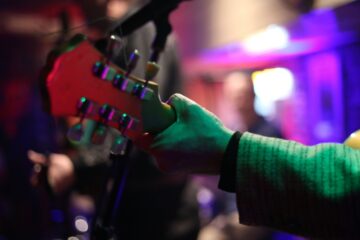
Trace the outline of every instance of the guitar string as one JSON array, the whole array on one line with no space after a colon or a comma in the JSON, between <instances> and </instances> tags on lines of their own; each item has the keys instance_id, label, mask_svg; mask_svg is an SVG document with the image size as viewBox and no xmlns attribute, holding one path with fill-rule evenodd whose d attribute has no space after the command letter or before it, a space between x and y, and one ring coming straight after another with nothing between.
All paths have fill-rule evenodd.
<instances>
[{"instance_id":1,"label":"guitar string","mask_svg":"<svg viewBox=\"0 0 360 240\"><path fill-rule=\"evenodd\" d=\"M115 23L117 19L112 18L107 16L101 16L103 17L99 17L93 20L86 21L83 23L79 25L69 28L69 32L73 32L76 30L84 28L95 25L102 21L108 20L112 23ZM51 37L55 35L60 34L64 31L62 30L57 30L59 31L55 31L47 33L42 34L41 38L42 37L46 38L47 37ZM122 53L123 62L125 63L125 66L129 65L128 64L129 59L128 58L126 55L126 51L121 51ZM125 38L121 38L121 48L123 48L125 50L127 46L127 39ZM108 37L108 33L104 33L102 37ZM120 28L118 29L121 35L122 35L122 29Z\"/></svg>"},{"instance_id":2,"label":"guitar string","mask_svg":"<svg viewBox=\"0 0 360 240\"><path fill-rule=\"evenodd\" d=\"M127 56L126 55L126 47L128 46L127 43L127 39L123 37L122 39L121 37L121 48L122 52L121 50L123 56L122 56L126 67L127 65L128 67L129 60ZM119 30L121 36L123 35L122 33L122 29L121 27L117 29Z\"/></svg>"},{"instance_id":3,"label":"guitar string","mask_svg":"<svg viewBox=\"0 0 360 240\"><path fill-rule=\"evenodd\" d=\"M88 26L92 26L99 23L100 22L105 20L109 20L113 22L114 22L114 19L110 18L106 16L102 16L102 17L97 18L93 20L86 21L79 25L69 28L69 32L71 32L78 29L84 28ZM50 32L42 34L43 37L48 37L56 34L60 34L64 31L62 30L58 30L56 31Z\"/></svg>"}]
</instances>

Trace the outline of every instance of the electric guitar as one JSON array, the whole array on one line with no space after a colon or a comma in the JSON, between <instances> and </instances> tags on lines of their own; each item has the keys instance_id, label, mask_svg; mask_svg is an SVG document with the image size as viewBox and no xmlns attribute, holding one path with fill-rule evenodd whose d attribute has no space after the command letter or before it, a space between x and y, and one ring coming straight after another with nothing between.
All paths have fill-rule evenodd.
<instances>
[{"instance_id":1,"label":"electric guitar","mask_svg":"<svg viewBox=\"0 0 360 240\"><path fill-rule=\"evenodd\" d=\"M133 140L146 132L156 134L171 125L175 120L175 114L169 105L160 101L158 95L158 85L150 80L157 74L157 64L149 62L145 74L145 80L130 75L130 71L119 68L94 47L84 35L77 35L68 42L50 53L45 67L42 74L41 86L46 110L54 116L78 116L81 121L70 130L69 137L80 141L82 130L82 119L92 119L98 122L98 127L94 134L101 132L108 126L119 129L123 134ZM137 62L130 59L129 68L132 69Z\"/></svg>"},{"instance_id":2,"label":"electric guitar","mask_svg":"<svg viewBox=\"0 0 360 240\"><path fill-rule=\"evenodd\" d=\"M110 61L90 43L84 35L76 35L67 43L50 53L42 75L41 85L47 111L55 116L78 116L81 121L70 130L70 137L74 140L80 140L82 132L82 119L92 119L98 122L98 127L94 134L94 143L101 143L102 134L107 126L117 128L126 136L133 140L146 132L156 134L171 125L175 120L175 114L169 105L160 101L158 95L158 85L150 80L154 75L157 66L149 62L145 75L145 80L129 75L127 71L118 67ZM345 144L351 147L360 149L360 130L349 136Z\"/></svg>"},{"instance_id":3,"label":"electric guitar","mask_svg":"<svg viewBox=\"0 0 360 240\"><path fill-rule=\"evenodd\" d=\"M353 133L346 139L345 144L346 145L355 149L360 149L360 130L358 130Z\"/></svg>"}]
</instances>

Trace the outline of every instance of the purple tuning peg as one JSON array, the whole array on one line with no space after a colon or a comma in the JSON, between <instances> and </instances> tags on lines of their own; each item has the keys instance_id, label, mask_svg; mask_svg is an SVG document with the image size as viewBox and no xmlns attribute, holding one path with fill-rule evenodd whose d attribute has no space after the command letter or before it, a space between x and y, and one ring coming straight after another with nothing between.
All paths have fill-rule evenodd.
<instances>
[{"instance_id":1,"label":"purple tuning peg","mask_svg":"<svg viewBox=\"0 0 360 240\"><path fill-rule=\"evenodd\" d=\"M128 61L125 77L127 78L129 76L136 66L140 57L140 54L138 50L136 48L130 56L129 61L129 63Z\"/></svg>"},{"instance_id":2,"label":"purple tuning peg","mask_svg":"<svg viewBox=\"0 0 360 240\"><path fill-rule=\"evenodd\" d=\"M93 102L88 99L85 97L81 97L79 101L77 106L79 114L85 116L93 111L94 106Z\"/></svg>"},{"instance_id":3,"label":"purple tuning peg","mask_svg":"<svg viewBox=\"0 0 360 240\"><path fill-rule=\"evenodd\" d=\"M81 122L80 122L70 127L67 133L67 138L72 142L77 143L81 141L84 134L84 132L83 127Z\"/></svg>"}]
</instances>

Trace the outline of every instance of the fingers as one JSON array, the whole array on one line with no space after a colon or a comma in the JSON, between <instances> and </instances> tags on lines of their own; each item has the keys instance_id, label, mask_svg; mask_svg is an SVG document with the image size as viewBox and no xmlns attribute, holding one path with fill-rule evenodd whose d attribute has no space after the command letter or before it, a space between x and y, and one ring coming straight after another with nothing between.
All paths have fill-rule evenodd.
<instances>
[{"instance_id":1,"label":"fingers","mask_svg":"<svg viewBox=\"0 0 360 240\"><path fill-rule=\"evenodd\" d=\"M64 192L70 188L74 181L75 177L74 168L73 164L71 160L67 155L63 154L51 154L48 156L29 150L28 153L28 157L34 164L34 173L31 177L31 182L33 186L37 186L44 183L48 185L53 193L59 194ZM43 177L40 175L45 172L43 170L47 171ZM46 169L43 168L45 164ZM43 182L47 180L47 183Z\"/></svg>"},{"instance_id":2,"label":"fingers","mask_svg":"<svg viewBox=\"0 0 360 240\"><path fill-rule=\"evenodd\" d=\"M74 182L75 178L74 166L71 160L67 155L61 154L52 154L50 158L51 158L51 166L49 167L48 178L49 183L55 193L58 194L62 193L69 189Z\"/></svg>"},{"instance_id":3,"label":"fingers","mask_svg":"<svg viewBox=\"0 0 360 240\"><path fill-rule=\"evenodd\" d=\"M180 106L178 105L185 103L183 102L190 104L188 105L192 104L196 104L197 105L194 101L181 94L177 93L171 96L167 102L169 104L172 106Z\"/></svg>"},{"instance_id":4,"label":"fingers","mask_svg":"<svg viewBox=\"0 0 360 240\"><path fill-rule=\"evenodd\" d=\"M47 161L47 157L43 154L38 153L32 150L29 150L27 154L29 159L34 163L45 165L47 165L48 159Z\"/></svg>"},{"instance_id":5,"label":"fingers","mask_svg":"<svg viewBox=\"0 0 360 240\"><path fill-rule=\"evenodd\" d=\"M46 172L44 176L44 171L47 171L43 168L47 163L47 157L44 155L34 151L30 150L29 150L27 154L30 161L34 164L33 169L32 175L30 177L30 182L32 186L37 187L41 185L44 180L44 179L46 175Z\"/></svg>"},{"instance_id":6,"label":"fingers","mask_svg":"<svg viewBox=\"0 0 360 240\"><path fill-rule=\"evenodd\" d=\"M182 95L177 93L172 95L167 102L173 109L175 111L177 120L175 121L183 121L184 117L186 119L187 115L186 112L189 111L189 108L194 105L198 105L195 102L188 98Z\"/></svg>"}]
</instances>

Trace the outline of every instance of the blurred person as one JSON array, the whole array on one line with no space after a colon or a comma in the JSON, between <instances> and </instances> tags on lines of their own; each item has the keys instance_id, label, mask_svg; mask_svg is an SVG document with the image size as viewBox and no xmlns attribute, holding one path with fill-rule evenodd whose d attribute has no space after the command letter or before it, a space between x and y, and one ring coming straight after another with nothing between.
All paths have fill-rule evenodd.
<instances>
[{"instance_id":1,"label":"blurred person","mask_svg":"<svg viewBox=\"0 0 360 240\"><path fill-rule=\"evenodd\" d=\"M0 184L0 235L10 239L42 239L43 235L43 229L47 224L45 221L47 214L45 211L46 205L42 202L42 198L38 191L30 187L29 179L32 168L27 159L27 150L31 148L40 151L45 152L49 150L55 151L55 140L51 130L53 126L49 117L44 114L40 106L40 100L37 96L36 91L29 81L28 76L20 76L22 75L3 78L0 84L0 107L2 110L0 116L0 151L2 154L2 167L3 177Z\"/></svg>"},{"instance_id":2,"label":"blurred person","mask_svg":"<svg viewBox=\"0 0 360 240\"><path fill-rule=\"evenodd\" d=\"M59 237L60 231L65 231L70 229L66 221L66 204L60 198L54 201L44 193L44 189L31 187L29 180L33 170L32 164L28 161L27 152L30 148L43 153L60 151L53 119L42 111L40 95L37 82L39 69L44 59L44 53L66 36L65 27L70 28L81 21L81 12L78 7L70 2L56 2L32 1L30 5L20 0L20 2L8 2L0 9L0 16L2 20L0 24L0 54L3 60L0 69L0 106L2 110L0 114L0 150L3 162L2 166L3 178L0 184L0 235L7 239L47 239Z\"/></svg>"},{"instance_id":3,"label":"blurred person","mask_svg":"<svg viewBox=\"0 0 360 240\"><path fill-rule=\"evenodd\" d=\"M84 24L84 15L78 4L73 1L52 1L48 2L40 1L36 1L30 6L24 2L9 4L7 7L0 10L0 17L2 20L0 23L0 34L6 36L12 35L13 36L23 37L24 42L30 38L33 43L35 42L37 50L36 54L32 56L32 60L36 66L35 71L38 71L46 55L53 47L69 37L74 27L78 27ZM77 31L84 31L85 28L81 28Z\"/></svg>"},{"instance_id":4,"label":"blurred person","mask_svg":"<svg viewBox=\"0 0 360 240\"><path fill-rule=\"evenodd\" d=\"M225 75L223 82L223 94L230 106L230 110L234 111L235 119L227 124L232 130L245 131L265 136L271 137L282 138L282 134L278 128L257 113L254 106L256 97L251 76L248 72L240 71L234 71ZM248 227L237 223L238 215L236 210L235 197L233 194L223 193L216 189L212 189L216 194L217 201L223 202L222 204L218 204L222 209L216 218L207 226L202 231L200 240L202 239L206 240L209 235L217 234L219 239L246 239L250 240L271 239L275 239L280 233L276 234L265 228ZM217 185L218 178L214 178L214 186Z\"/></svg>"},{"instance_id":5,"label":"blurred person","mask_svg":"<svg viewBox=\"0 0 360 240\"><path fill-rule=\"evenodd\" d=\"M281 131L272 123L268 121L262 116L257 113L255 109L255 97L256 97L252 80L250 74L246 72L234 71L225 76L223 90L225 98L227 98L237 117L236 122L230 124L230 128L234 130L242 131L246 131L270 137L282 138Z\"/></svg>"}]
</instances>

